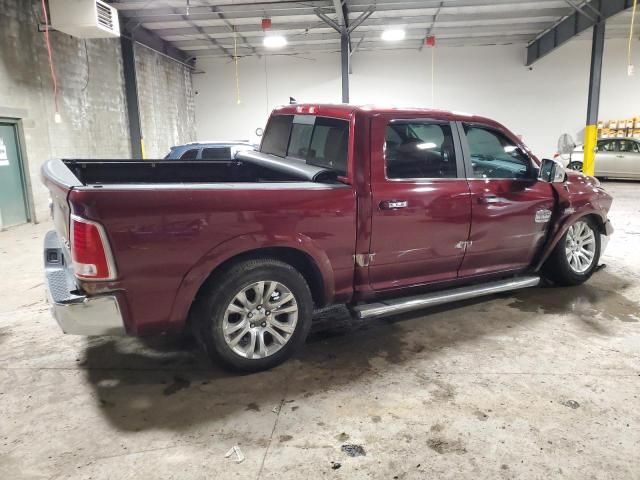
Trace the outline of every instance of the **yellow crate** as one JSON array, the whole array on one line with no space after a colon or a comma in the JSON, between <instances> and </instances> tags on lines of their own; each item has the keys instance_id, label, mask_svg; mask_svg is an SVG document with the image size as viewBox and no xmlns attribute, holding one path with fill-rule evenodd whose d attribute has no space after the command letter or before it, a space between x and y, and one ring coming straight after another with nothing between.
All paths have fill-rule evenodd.
<instances>
[{"instance_id":1,"label":"yellow crate","mask_svg":"<svg viewBox=\"0 0 640 480\"><path fill-rule=\"evenodd\" d=\"M634 118L635 122L634 129L639 130L640 130L640 116Z\"/></svg>"},{"instance_id":2,"label":"yellow crate","mask_svg":"<svg viewBox=\"0 0 640 480\"><path fill-rule=\"evenodd\" d=\"M637 129L632 130L631 136L635 137L640 138L640 128L635 128Z\"/></svg>"},{"instance_id":3,"label":"yellow crate","mask_svg":"<svg viewBox=\"0 0 640 480\"><path fill-rule=\"evenodd\" d=\"M631 118L626 120L626 128L629 129L633 129L634 127L635 122L635 118Z\"/></svg>"},{"instance_id":4,"label":"yellow crate","mask_svg":"<svg viewBox=\"0 0 640 480\"><path fill-rule=\"evenodd\" d=\"M610 120L608 124L608 128L613 129L615 129L614 130L618 128L618 121L616 120Z\"/></svg>"}]
</instances>

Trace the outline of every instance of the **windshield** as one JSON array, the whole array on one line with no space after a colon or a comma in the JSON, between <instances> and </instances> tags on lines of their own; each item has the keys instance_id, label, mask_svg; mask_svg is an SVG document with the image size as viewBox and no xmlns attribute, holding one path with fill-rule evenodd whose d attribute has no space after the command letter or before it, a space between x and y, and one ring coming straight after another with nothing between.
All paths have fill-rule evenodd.
<instances>
[{"instance_id":1,"label":"windshield","mask_svg":"<svg viewBox=\"0 0 640 480\"><path fill-rule=\"evenodd\" d=\"M311 115L276 115L271 118L262 143L261 152L301 160L308 164L333 170L339 175L345 176L347 172L348 144L349 134L349 121Z\"/></svg>"}]
</instances>

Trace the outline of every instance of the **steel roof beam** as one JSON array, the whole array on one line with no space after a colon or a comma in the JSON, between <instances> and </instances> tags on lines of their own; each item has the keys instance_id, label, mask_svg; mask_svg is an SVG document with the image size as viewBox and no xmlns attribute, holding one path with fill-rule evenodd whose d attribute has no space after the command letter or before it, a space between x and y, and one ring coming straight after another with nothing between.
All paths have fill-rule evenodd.
<instances>
[{"instance_id":1,"label":"steel roof beam","mask_svg":"<svg viewBox=\"0 0 640 480\"><path fill-rule=\"evenodd\" d=\"M459 37L442 39L437 43L442 46L491 45L502 45L525 44L530 35L500 35L489 37ZM365 37L358 48L358 52L370 51L404 49L416 50L423 42L424 38L420 36L391 44L372 38ZM340 51L339 36L321 43L296 45L290 44L275 55L295 55L309 52L336 53ZM201 50L187 50L185 51L199 58L212 57L219 58L223 57L217 49L210 48ZM238 47L238 56L252 55L249 49L245 47ZM265 55L273 54L273 51L268 51L259 46L258 51Z\"/></svg>"},{"instance_id":2,"label":"steel roof beam","mask_svg":"<svg viewBox=\"0 0 640 480\"><path fill-rule=\"evenodd\" d=\"M187 66L192 66L192 57L180 49L176 47L171 43L161 38L158 34L151 30L144 28L140 23L134 24L125 17L121 16L120 23L122 26L121 31L121 35L130 39L146 47Z\"/></svg>"},{"instance_id":3,"label":"steel roof beam","mask_svg":"<svg viewBox=\"0 0 640 480\"><path fill-rule=\"evenodd\" d=\"M469 38L481 36L492 36L516 34L528 35L528 39L540 29L540 25L531 25L524 28L511 25L502 25L495 27L465 27L449 28L445 29L436 27L432 32L440 38L452 38L456 37L463 38L467 37ZM328 40L337 39L334 33L301 33L291 34L287 36L288 42L307 41L310 43L320 40ZM207 39L194 38L187 40L178 40L171 42L181 49L187 49L195 47L204 47L209 44ZM407 38L424 38L424 28L405 28ZM245 38L247 43L251 43L258 44L262 42L263 37L260 33L256 32L254 34L246 35ZM233 40L232 36L217 39L221 44L226 46L231 44ZM358 32L369 32L376 35L370 38L379 38L379 34L380 30L367 30L363 29Z\"/></svg>"},{"instance_id":4,"label":"steel roof beam","mask_svg":"<svg viewBox=\"0 0 640 480\"><path fill-rule=\"evenodd\" d=\"M500 15L477 14L473 15L467 14L456 15L448 14L442 14L438 16L438 28L459 27L470 25L476 26L480 25L484 26L506 24L526 24L547 22L552 23L567 12L565 7L561 9L541 10L528 16L524 13L516 12L507 12ZM432 24L434 19L433 14L407 17L396 16L390 17L376 17L368 19L366 28L376 27L383 28L391 24L406 23L409 28L415 23ZM278 31L314 29L320 26L325 26L323 22L307 22L294 19L290 22L277 18L278 25L271 28ZM152 28L154 32L163 37L178 36L187 36L199 33L194 27L178 26L174 28L165 27L159 28ZM262 28L258 21L247 24L235 24L236 31L243 33L255 32L262 33ZM227 27L222 25L206 26L201 27L206 34L223 34L229 31ZM352 20L350 27L359 21Z\"/></svg>"},{"instance_id":5,"label":"steel roof beam","mask_svg":"<svg viewBox=\"0 0 640 480\"><path fill-rule=\"evenodd\" d=\"M573 8L574 10L580 14L585 16L592 21L595 22L597 21L597 17L592 17L592 15L581 9L578 5L574 4L572 0L564 0L567 4Z\"/></svg>"},{"instance_id":6,"label":"steel roof beam","mask_svg":"<svg viewBox=\"0 0 640 480\"><path fill-rule=\"evenodd\" d=\"M550 53L568 41L587 29L593 27L597 22L576 12L569 15L559 22L554 26L540 34L535 40L529 43L527 50L526 65L530 66L541 58ZM600 13L600 21L605 21L610 17L627 9L632 7L634 0L592 0L587 4L593 9Z\"/></svg>"}]
</instances>

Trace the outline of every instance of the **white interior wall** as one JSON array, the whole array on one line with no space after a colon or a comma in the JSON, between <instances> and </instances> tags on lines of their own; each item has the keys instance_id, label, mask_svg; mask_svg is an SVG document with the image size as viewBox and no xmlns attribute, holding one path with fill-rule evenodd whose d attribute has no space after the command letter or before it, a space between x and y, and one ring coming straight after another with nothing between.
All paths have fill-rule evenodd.
<instances>
[{"instance_id":1,"label":"white interior wall","mask_svg":"<svg viewBox=\"0 0 640 480\"><path fill-rule=\"evenodd\" d=\"M559 134L569 133L581 143L586 114L591 41L577 38L541 60L530 70L524 66L524 46L444 47L435 49L435 107L484 115L500 121L517 134L541 157L554 154ZM254 129L264 126L271 108L288 102L290 95L300 102L340 102L340 53L315 55L251 57L239 59L240 94L241 104L236 103L236 85L233 61L203 58L198 64L206 73L193 76L196 93L196 121L198 140L246 138L256 140ZM352 58L351 102L431 107L431 49L420 51L357 52ZM640 74L628 78L626 71L626 44L625 40L611 39L606 41L600 109L600 119L640 116ZM636 65L640 65L640 46L636 40L634 57Z\"/></svg>"}]
</instances>

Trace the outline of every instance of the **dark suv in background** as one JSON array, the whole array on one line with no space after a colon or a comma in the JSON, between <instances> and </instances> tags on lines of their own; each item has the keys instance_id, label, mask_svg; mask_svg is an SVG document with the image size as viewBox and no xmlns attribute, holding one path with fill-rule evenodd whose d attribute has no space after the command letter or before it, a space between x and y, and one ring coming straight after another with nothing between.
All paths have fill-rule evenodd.
<instances>
[{"instance_id":1,"label":"dark suv in background","mask_svg":"<svg viewBox=\"0 0 640 480\"><path fill-rule=\"evenodd\" d=\"M172 146L165 159L170 160L217 160L226 161L234 159L236 152L256 149L256 145L244 140L239 141L219 142L194 142L182 145Z\"/></svg>"}]
</instances>

